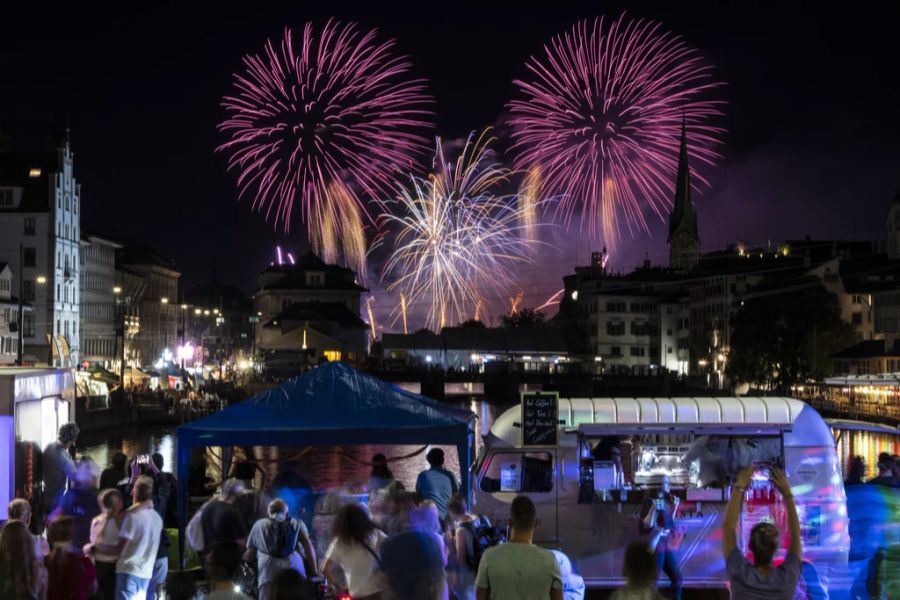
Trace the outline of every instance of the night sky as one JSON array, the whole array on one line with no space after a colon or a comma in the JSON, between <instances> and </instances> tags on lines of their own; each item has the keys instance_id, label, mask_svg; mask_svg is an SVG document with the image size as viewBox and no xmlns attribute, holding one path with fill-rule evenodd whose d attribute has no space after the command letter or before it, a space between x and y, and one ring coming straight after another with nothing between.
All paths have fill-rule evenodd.
<instances>
[{"instance_id":1,"label":"night sky","mask_svg":"<svg viewBox=\"0 0 900 600\"><path fill-rule=\"evenodd\" d=\"M70 118L78 178L83 188L83 226L118 232L152 245L175 260L187 288L210 280L215 260L218 279L252 292L258 271L271 260L276 242L299 250L305 244L300 226L289 240L237 199L233 176L225 171L225 156L213 152L223 138L214 128L224 115L219 103L245 53L259 51L268 36L278 36L286 25L299 30L308 19L321 24L330 16L356 21L397 39L397 49L412 58L417 75L428 77L436 104L436 133L451 139L496 122L514 93L512 79L525 75L524 61L552 37L581 18L622 13L655 19L699 49L727 85L722 94L728 102L722 162L707 173L713 187L695 195L704 250L718 249L738 238L761 244L799 236L881 239L889 199L900 190L900 90L895 26L900 9L864 4L845 5L841 11L823 11L822 3L786 8L775 2L572 3L558 0L547 2L419 3L415 9L371 1L357 6L336 2L242 3L241 8L191 3L122 3L103 11L71 2L53 9L4 8L4 30L0 40L0 120L18 149L38 149ZM537 305L561 286L561 275L588 258L589 244L584 241L548 251L525 283L526 305ZM627 239L612 260L617 268L629 269L646 255L654 262L666 261L664 223L651 219L651 233Z\"/></svg>"}]
</instances>

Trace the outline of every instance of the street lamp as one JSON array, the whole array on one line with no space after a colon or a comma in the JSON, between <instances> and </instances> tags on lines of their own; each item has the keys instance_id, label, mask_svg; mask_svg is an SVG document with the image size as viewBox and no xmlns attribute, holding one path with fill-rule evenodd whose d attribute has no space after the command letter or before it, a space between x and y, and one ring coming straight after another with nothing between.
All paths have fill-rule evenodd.
<instances>
[{"instance_id":1,"label":"street lamp","mask_svg":"<svg viewBox=\"0 0 900 600\"><path fill-rule=\"evenodd\" d=\"M45 276L38 276L36 279L36 283L41 285L46 284L47 280Z\"/></svg>"},{"instance_id":2,"label":"street lamp","mask_svg":"<svg viewBox=\"0 0 900 600\"><path fill-rule=\"evenodd\" d=\"M161 297L160 301L164 305L169 303L169 299L166 297Z\"/></svg>"},{"instance_id":3,"label":"street lamp","mask_svg":"<svg viewBox=\"0 0 900 600\"><path fill-rule=\"evenodd\" d=\"M117 286L114 286L112 292L113 290L114 295L119 295L122 293L122 289L121 286Z\"/></svg>"}]
</instances>

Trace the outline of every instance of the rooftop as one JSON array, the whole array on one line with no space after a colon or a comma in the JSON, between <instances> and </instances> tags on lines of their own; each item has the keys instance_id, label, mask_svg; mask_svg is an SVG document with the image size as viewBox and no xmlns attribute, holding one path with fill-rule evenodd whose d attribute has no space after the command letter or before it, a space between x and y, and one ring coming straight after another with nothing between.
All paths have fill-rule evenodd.
<instances>
[{"instance_id":1,"label":"rooftop","mask_svg":"<svg viewBox=\"0 0 900 600\"><path fill-rule=\"evenodd\" d=\"M383 334L382 345L387 349L418 350L453 350L478 353L510 353L567 354L568 350L561 331L552 327L510 328L444 327L439 335L428 331L420 331L410 334Z\"/></svg>"},{"instance_id":2,"label":"rooftop","mask_svg":"<svg viewBox=\"0 0 900 600\"><path fill-rule=\"evenodd\" d=\"M900 356L900 346L896 343L890 348L886 347L886 340L864 340L839 352L832 355L832 358L841 359L859 359Z\"/></svg>"},{"instance_id":3,"label":"rooftop","mask_svg":"<svg viewBox=\"0 0 900 600\"><path fill-rule=\"evenodd\" d=\"M283 328L285 324L290 324L303 321L316 322L332 322L346 328L367 328L368 326L359 316L355 314L342 303L336 302L300 302L291 305L267 322L263 327L278 327Z\"/></svg>"}]
</instances>

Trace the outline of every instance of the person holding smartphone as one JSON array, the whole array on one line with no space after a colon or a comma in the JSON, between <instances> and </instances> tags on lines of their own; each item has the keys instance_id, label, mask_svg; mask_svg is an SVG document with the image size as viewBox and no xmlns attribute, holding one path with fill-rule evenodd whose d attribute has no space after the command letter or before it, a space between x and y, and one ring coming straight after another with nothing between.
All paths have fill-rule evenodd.
<instances>
[{"instance_id":1,"label":"person holding smartphone","mask_svg":"<svg viewBox=\"0 0 900 600\"><path fill-rule=\"evenodd\" d=\"M679 497L672 493L670 480L668 476L662 476L661 487L650 494L644 501L641 508L639 521L641 533L653 533L649 547L653 550L658 566L658 570L666 573L670 580L673 593L675 600L681 600L682 594L683 580L674 547L670 544L670 539L675 527L675 514L680 501Z\"/></svg>"},{"instance_id":2,"label":"person holding smartphone","mask_svg":"<svg viewBox=\"0 0 900 600\"><path fill-rule=\"evenodd\" d=\"M774 525L768 522L757 523L751 530L748 546L753 555L753 563L747 560L737 545L735 529L741 512L744 493L752 480L754 467L747 467L738 474L726 511L723 526L723 555L726 561L726 568L731 585L731 597L735 600L778 599L793 600L802 567L801 558L802 546L800 525L791 489L784 471L773 467L770 472L770 480L783 498L787 516L790 535L790 543L787 556L782 564L776 567L772 563L779 546L780 533Z\"/></svg>"}]
</instances>

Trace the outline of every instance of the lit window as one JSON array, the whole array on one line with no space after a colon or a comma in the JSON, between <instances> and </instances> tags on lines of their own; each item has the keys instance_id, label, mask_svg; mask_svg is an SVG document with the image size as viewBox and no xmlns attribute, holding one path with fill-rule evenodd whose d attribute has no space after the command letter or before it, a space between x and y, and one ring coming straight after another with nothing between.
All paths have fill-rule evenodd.
<instances>
[{"instance_id":1,"label":"lit window","mask_svg":"<svg viewBox=\"0 0 900 600\"><path fill-rule=\"evenodd\" d=\"M338 350L326 350L322 352L324 356L328 361L341 361L341 352Z\"/></svg>"},{"instance_id":2,"label":"lit window","mask_svg":"<svg viewBox=\"0 0 900 600\"><path fill-rule=\"evenodd\" d=\"M40 177L43 171L39 168L31 168L29 171L29 177L34 178Z\"/></svg>"}]
</instances>

